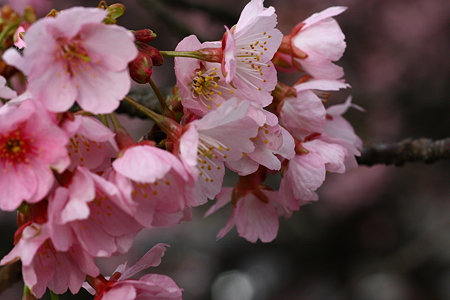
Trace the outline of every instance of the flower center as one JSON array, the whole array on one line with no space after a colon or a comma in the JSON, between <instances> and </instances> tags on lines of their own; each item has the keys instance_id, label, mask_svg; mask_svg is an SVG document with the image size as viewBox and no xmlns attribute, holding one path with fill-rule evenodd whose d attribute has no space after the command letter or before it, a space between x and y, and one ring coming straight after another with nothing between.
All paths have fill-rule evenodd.
<instances>
[{"instance_id":1,"label":"flower center","mask_svg":"<svg viewBox=\"0 0 450 300\"><path fill-rule=\"evenodd\" d=\"M221 105L214 100L214 95L222 96L224 92L231 94L234 93L232 89L223 85L224 81L219 80L221 79L217 72L217 68L214 67L208 70L200 70L196 72L193 78L191 87L192 87L193 98L199 98L200 102L204 105L210 110L213 103L216 107Z\"/></svg>"},{"instance_id":2,"label":"flower center","mask_svg":"<svg viewBox=\"0 0 450 300\"><path fill-rule=\"evenodd\" d=\"M56 56L57 60L61 60L63 63L65 71L70 74L71 78L77 75L79 71L88 68L88 63L92 61L84 47L83 43L79 37L75 37L75 38L69 41L61 39L57 47Z\"/></svg>"},{"instance_id":3,"label":"flower center","mask_svg":"<svg viewBox=\"0 0 450 300\"><path fill-rule=\"evenodd\" d=\"M14 164L21 163L29 163L29 158L26 157L30 153L32 149L31 144L35 141L32 139L25 138L20 130L15 130L15 131L7 133L1 136L0 137L0 161L4 161L10 166Z\"/></svg>"},{"instance_id":4,"label":"flower center","mask_svg":"<svg viewBox=\"0 0 450 300\"><path fill-rule=\"evenodd\" d=\"M230 148L213 138L199 133L199 140L197 152L197 158L198 162L197 167L201 173L199 175L203 177L207 181L213 182L214 181L212 173L217 170L221 170L222 163L215 163L221 161L226 160L228 157L225 152L230 151Z\"/></svg>"}]
</instances>

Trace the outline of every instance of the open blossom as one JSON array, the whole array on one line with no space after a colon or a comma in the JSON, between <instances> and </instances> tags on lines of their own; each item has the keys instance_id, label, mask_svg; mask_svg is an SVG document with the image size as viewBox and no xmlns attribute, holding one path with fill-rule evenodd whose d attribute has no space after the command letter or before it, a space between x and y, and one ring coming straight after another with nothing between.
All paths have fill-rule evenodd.
<instances>
[{"instance_id":1,"label":"open blossom","mask_svg":"<svg viewBox=\"0 0 450 300\"><path fill-rule=\"evenodd\" d=\"M65 170L69 163L66 146L68 139L67 135L53 121L53 117L46 111L41 108L30 98L20 103L3 105L0 110L0 209L10 211L16 209L24 201L35 203L41 200L50 190L54 182L53 169L60 172Z\"/></svg>"},{"instance_id":2,"label":"open blossom","mask_svg":"<svg viewBox=\"0 0 450 300\"><path fill-rule=\"evenodd\" d=\"M93 117L87 116L75 115L73 120L65 119L61 126L70 138L69 143L67 146L69 155L71 159L71 163L68 168L71 172L79 165L85 167L94 172L101 172L111 167L111 158L117 157L118 151L118 147L114 139L115 133L105 126L99 121Z\"/></svg>"},{"instance_id":3,"label":"open blossom","mask_svg":"<svg viewBox=\"0 0 450 300\"><path fill-rule=\"evenodd\" d=\"M293 28L289 36L284 37L282 47L289 57L284 52L282 57L288 64L290 57L292 65L318 79L338 79L343 77L344 73L342 67L338 66L333 63L341 58L346 47L345 37L336 21L333 17L345 11L347 7L330 7L321 12L314 14Z\"/></svg>"},{"instance_id":4,"label":"open blossom","mask_svg":"<svg viewBox=\"0 0 450 300\"><path fill-rule=\"evenodd\" d=\"M327 120L324 129L325 133L334 138L338 138L345 141L349 143L358 149L362 149L363 143L361 139L356 134L352 126L342 115L351 107L364 112L365 110L359 106L355 104L351 103L352 98L350 95L343 104L339 104L328 107L326 111L327 116L326 117Z\"/></svg>"},{"instance_id":5,"label":"open blossom","mask_svg":"<svg viewBox=\"0 0 450 300\"><path fill-rule=\"evenodd\" d=\"M264 180L266 169L261 167L254 174L247 176L241 176L239 182L232 188L224 187L217 196L217 201L207 212L204 216L208 216L227 204L231 202L232 206L232 212L225 226L218 233L217 238L219 239L226 235L235 225L240 236L251 242L255 242L259 239L263 242L269 242L276 238L279 225L278 219L281 214L286 217L290 217L290 211L286 209L278 191L272 191L266 186L259 184Z\"/></svg>"},{"instance_id":6,"label":"open blossom","mask_svg":"<svg viewBox=\"0 0 450 300\"><path fill-rule=\"evenodd\" d=\"M222 75L220 70L221 66L220 63L207 62L190 58L177 57L174 62L175 64L175 72L177 79L177 85L183 106L194 112L197 116L203 116L210 111L215 109L228 99L235 97L240 97L240 92L227 83ZM175 51L194 51L204 47L220 48L220 42L212 42L200 43L196 36L192 35L183 39L176 47Z\"/></svg>"},{"instance_id":7,"label":"open blossom","mask_svg":"<svg viewBox=\"0 0 450 300\"><path fill-rule=\"evenodd\" d=\"M190 218L190 203L195 203L195 196L194 189L190 186L194 182L188 182L189 178L188 174L180 160L169 152L150 145L139 144L126 149L121 157L117 158L113 163L114 172L111 172L108 176L120 189L126 201L122 207L126 211L136 219L139 223L148 228L163 226L172 226Z\"/></svg>"},{"instance_id":8,"label":"open blossom","mask_svg":"<svg viewBox=\"0 0 450 300\"><path fill-rule=\"evenodd\" d=\"M169 246L165 244L158 244L150 250L132 267L128 267L126 262L119 266L107 282L104 278L96 278L88 282L94 286L93 289L86 284L82 285L90 292L96 296L94 300L113 300L117 299L126 300L181 300L182 291L170 277L164 275L154 274L148 274L143 276L138 280L128 279L137 273L150 267L155 267L159 265L166 249Z\"/></svg>"},{"instance_id":9,"label":"open blossom","mask_svg":"<svg viewBox=\"0 0 450 300\"><path fill-rule=\"evenodd\" d=\"M20 259L22 263L22 273L24 282L31 290L37 298L41 298L45 292L47 287L54 292L58 294L64 293L69 288L72 293L77 293L81 287L85 279L87 274L91 276L98 276L99 270L95 264L93 256L88 255L86 251L78 244L74 244L65 251L57 251L50 240L50 235L49 228L47 223L41 224L32 222L21 229L20 239L11 252L2 259L0 263L2 265L8 264Z\"/></svg>"},{"instance_id":10,"label":"open blossom","mask_svg":"<svg viewBox=\"0 0 450 300\"><path fill-rule=\"evenodd\" d=\"M205 115L202 119L196 120L186 125L182 134L175 146L181 159L192 178L197 179L196 186L198 196L197 203L191 206L196 206L205 203L208 199L213 199L220 190L225 172L224 161L236 161L240 159L244 153L248 153L254 151L254 145L249 139L256 136L258 131L258 125L253 119L247 116L250 103L246 101L239 102L235 97L227 101L217 109Z\"/></svg>"},{"instance_id":11,"label":"open blossom","mask_svg":"<svg viewBox=\"0 0 450 300\"><path fill-rule=\"evenodd\" d=\"M270 93L275 87L277 80L277 73L271 61L270 61L280 45L282 38L281 32L275 28L277 21L274 7L263 8L263 0L252 0L243 10L237 24L227 31L222 40L223 57L222 68L226 82L231 83L250 101L258 103L262 107L269 105L273 99Z\"/></svg>"},{"instance_id":12,"label":"open blossom","mask_svg":"<svg viewBox=\"0 0 450 300\"><path fill-rule=\"evenodd\" d=\"M26 50L22 56L14 49L8 50L3 57L7 63L16 67L26 75L28 80L28 88L36 100L44 104L47 109L54 112L62 112L68 110L76 100L82 108L93 113L110 113L117 108L121 99L128 93L131 83L127 68L128 63L136 57L137 50L133 43L134 39L132 34L122 27L103 24L102 21L108 13L104 9L75 7L60 12L56 17L49 17L39 20L30 27L25 36Z\"/></svg>"},{"instance_id":13,"label":"open blossom","mask_svg":"<svg viewBox=\"0 0 450 300\"><path fill-rule=\"evenodd\" d=\"M80 244L86 252L95 257L108 257L116 253L125 253L131 247L134 237L142 228L135 219L120 208L121 196L118 189L114 184L82 167L78 166L68 187L58 187L50 198L48 214L50 235L55 249L65 251L74 244Z\"/></svg>"},{"instance_id":14,"label":"open blossom","mask_svg":"<svg viewBox=\"0 0 450 300\"><path fill-rule=\"evenodd\" d=\"M349 155L347 148L337 143L329 142L326 136L315 134L301 142L297 140L296 147L297 154L287 163L279 189L283 202L284 207L291 211L298 210L301 205L318 200L318 197L315 191L323 184L327 172L344 173L346 169L345 162Z\"/></svg>"},{"instance_id":15,"label":"open blossom","mask_svg":"<svg viewBox=\"0 0 450 300\"><path fill-rule=\"evenodd\" d=\"M302 139L312 133L323 133L326 122L326 111L321 98L318 96L324 93L320 91L333 91L348 87L350 85L337 80L321 80L314 79L294 85L295 95L286 97L282 100L280 112L281 123L285 126L294 137L298 139Z\"/></svg>"}]
</instances>

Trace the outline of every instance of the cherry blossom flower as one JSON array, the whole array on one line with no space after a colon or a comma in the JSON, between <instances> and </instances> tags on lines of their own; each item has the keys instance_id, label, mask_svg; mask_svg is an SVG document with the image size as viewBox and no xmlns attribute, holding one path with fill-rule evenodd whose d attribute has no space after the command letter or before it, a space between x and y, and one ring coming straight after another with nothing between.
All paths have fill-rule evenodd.
<instances>
[{"instance_id":1,"label":"cherry blossom flower","mask_svg":"<svg viewBox=\"0 0 450 300\"><path fill-rule=\"evenodd\" d=\"M117 157L118 151L118 146L114 139L115 133L105 126L95 118L88 116L76 115L73 120L65 119L61 126L66 132L70 138L68 146L67 145L69 155L71 159L71 163L67 170L73 171L78 165L83 166L94 172L101 172L111 167L111 158Z\"/></svg>"},{"instance_id":2,"label":"cherry blossom flower","mask_svg":"<svg viewBox=\"0 0 450 300\"><path fill-rule=\"evenodd\" d=\"M190 58L177 57L174 61L175 65L175 72L177 79L177 85L183 106L194 112L197 116L203 116L210 111L215 109L228 99L235 97L240 98L240 92L226 82L220 71L221 66L220 63L207 62ZM196 36L192 35L183 39L176 47L175 51L193 51L207 47L215 47L220 48L220 42L212 42L200 43Z\"/></svg>"},{"instance_id":3,"label":"cherry blossom flower","mask_svg":"<svg viewBox=\"0 0 450 300\"><path fill-rule=\"evenodd\" d=\"M319 79L338 79L343 77L344 73L342 67L338 66L333 63L341 58L346 47L345 37L335 19L331 18L346 10L346 7L330 7L319 13L314 14L293 28L290 35L284 37L282 46L288 54L292 56L292 65L306 72L313 77Z\"/></svg>"},{"instance_id":4,"label":"cherry blossom flower","mask_svg":"<svg viewBox=\"0 0 450 300\"><path fill-rule=\"evenodd\" d=\"M164 275L154 274L148 274L143 276L138 280L128 279L132 276L141 271L150 267L155 267L159 265L166 249L170 245L162 244L158 244L150 250L132 267L128 267L126 263L120 265L108 280L96 278L88 281L95 287L93 289L86 284L83 285L91 294L95 294L95 300L112 300L116 299L131 300L155 300L166 299L181 300L182 291L170 277Z\"/></svg>"},{"instance_id":5,"label":"cherry blossom flower","mask_svg":"<svg viewBox=\"0 0 450 300\"><path fill-rule=\"evenodd\" d=\"M38 298L42 297L47 287L57 294L62 294L69 288L72 293L77 293L81 287L85 279L87 274L91 276L99 276L99 270L95 264L94 257L90 256L79 244L74 244L65 251L57 251L50 240L50 233L48 223L41 224L32 222L23 228L18 242L11 252L0 261L1 265L8 264L20 259L22 263L22 273L25 285L30 288L34 295Z\"/></svg>"},{"instance_id":6,"label":"cherry blossom flower","mask_svg":"<svg viewBox=\"0 0 450 300\"><path fill-rule=\"evenodd\" d=\"M38 20L27 31L24 39L27 46L23 56L14 49L10 49L2 56L7 63L16 67L28 77L28 88L36 100L44 104L47 109L54 112L62 112L68 110L76 100L83 109L96 114L101 113L110 113L117 108L121 99L128 93L131 83L127 68L128 63L136 57L137 50L133 43L134 39L133 35L124 28L114 25L106 25L101 22L107 14L105 10L94 8L75 7L60 12L56 17L50 17Z\"/></svg>"},{"instance_id":7,"label":"cherry blossom flower","mask_svg":"<svg viewBox=\"0 0 450 300\"><path fill-rule=\"evenodd\" d=\"M190 210L189 203L195 203L195 196L194 189L190 186L194 182L188 182L189 178L188 174L180 160L171 153L153 146L143 144L140 144L127 148L122 155L113 162L114 171L108 176L120 189L126 200L125 204L122 208L135 218L141 224L147 228L163 226L172 226L179 223L184 220L190 220Z\"/></svg>"},{"instance_id":8,"label":"cherry blossom flower","mask_svg":"<svg viewBox=\"0 0 450 300\"><path fill-rule=\"evenodd\" d=\"M263 8L263 0L252 0L244 8L236 25L227 30L222 40L223 57L222 66L222 71L225 77L226 83L231 83L243 94L245 98L258 104L262 107L269 105L273 99L270 93L275 87L277 80L277 73L271 61L270 61L277 50L282 40L282 34L278 29L274 29L277 23L275 11L273 7Z\"/></svg>"},{"instance_id":9,"label":"cherry blossom flower","mask_svg":"<svg viewBox=\"0 0 450 300\"><path fill-rule=\"evenodd\" d=\"M349 155L347 148L337 143L329 142L325 136L318 134L314 134L301 142L297 140L296 147L296 154L294 158L287 162L283 175L279 190L283 200L283 205L286 209L291 211L298 210L301 205L318 200L318 197L315 191L323 184L327 172L344 173L346 169L345 162Z\"/></svg>"},{"instance_id":10,"label":"cherry blossom flower","mask_svg":"<svg viewBox=\"0 0 450 300\"><path fill-rule=\"evenodd\" d=\"M197 199L198 203L190 205L195 206L203 204L209 199L213 199L220 190L225 172L224 161L236 161L240 159L244 153L249 153L254 150L254 146L250 139L256 136L258 131L258 125L253 119L247 116L250 103L246 101L239 102L235 97L227 101L217 109L205 115L202 119L196 120L186 125L180 138L175 143L175 148L189 173L196 180Z\"/></svg>"},{"instance_id":11,"label":"cherry blossom flower","mask_svg":"<svg viewBox=\"0 0 450 300\"><path fill-rule=\"evenodd\" d=\"M324 131L330 136L334 138L338 138L347 142L354 146L358 149L362 149L363 144L361 139L357 136L352 126L342 115L351 107L352 107L363 112L366 110L355 104L351 103L352 98L350 95L343 104L339 104L328 107L326 111L326 123L324 127Z\"/></svg>"},{"instance_id":12,"label":"cherry blossom flower","mask_svg":"<svg viewBox=\"0 0 450 300\"><path fill-rule=\"evenodd\" d=\"M294 137L300 140L312 133L323 133L326 122L326 111L321 98L319 96L323 95L323 91L333 91L348 87L349 85L340 81L334 80L319 80L314 79L294 85L295 95L286 97L281 101L280 117L282 125L285 126Z\"/></svg>"},{"instance_id":13,"label":"cherry blossom flower","mask_svg":"<svg viewBox=\"0 0 450 300\"><path fill-rule=\"evenodd\" d=\"M263 242L271 242L277 235L279 225L278 218L281 214L289 218L290 212L284 208L283 203L278 191L272 191L266 186L259 184L264 180L266 170L260 167L257 172L248 176L241 176L239 182L232 188L224 187L217 196L217 202L206 212L205 217L210 215L230 202L232 205L232 212L224 228L219 231L217 238L219 239L226 235L235 225L239 235L251 242L255 242L259 239Z\"/></svg>"},{"instance_id":14,"label":"cherry blossom flower","mask_svg":"<svg viewBox=\"0 0 450 300\"><path fill-rule=\"evenodd\" d=\"M58 187L50 198L48 212L50 236L56 250L65 251L74 244L80 244L86 252L95 257L108 257L117 252L124 253L131 247L134 237L142 228L135 219L120 208L122 199L119 190L114 184L82 167L78 166L68 187Z\"/></svg>"},{"instance_id":15,"label":"cherry blossom flower","mask_svg":"<svg viewBox=\"0 0 450 300\"><path fill-rule=\"evenodd\" d=\"M0 166L1 170L0 191L0 209L10 211L15 209L23 202L36 203L46 196L54 182L53 169L59 172L64 171L70 162L67 152L66 145L68 141L67 135L53 121L54 117L49 114L37 105L30 98L21 102L4 105L0 109Z\"/></svg>"}]
</instances>

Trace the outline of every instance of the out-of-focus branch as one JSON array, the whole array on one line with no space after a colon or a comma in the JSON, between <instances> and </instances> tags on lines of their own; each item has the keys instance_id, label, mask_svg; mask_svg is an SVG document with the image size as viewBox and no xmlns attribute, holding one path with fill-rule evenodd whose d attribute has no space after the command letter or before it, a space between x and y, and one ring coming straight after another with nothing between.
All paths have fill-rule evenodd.
<instances>
[{"instance_id":1,"label":"out-of-focus branch","mask_svg":"<svg viewBox=\"0 0 450 300\"><path fill-rule=\"evenodd\" d=\"M20 280L21 280L21 261L19 261L3 266L0 270L0 294L4 291L9 288L15 283Z\"/></svg>"},{"instance_id":2,"label":"out-of-focus branch","mask_svg":"<svg viewBox=\"0 0 450 300\"><path fill-rule=\"evenodd\" d=\"M435 141L431 139L425 138L414 139L408 138L397 143L377 142L366 146L362 149L360 157L357 157L358 164L371 166L376 164L393 165L400 166L408 162L414 162L419 161L427 163L431 163L441 159L450 159L450 138Z\"/></svg>"},{"instance_id":3,"label":"out-of-focus branch","mask_svg":"<svg viewBox=\"0 0 450 300\"><path fill-rule=\"evenodd\" d=\"M155 14L161 21L165 23L172 33L174 33L178 36L183 37L187 36L193 33L193 31L189 29L189 26L173 16L168 8L159 1L157 0L141 0L142 5L147 9Z\"/></svg>"}]
</instances>

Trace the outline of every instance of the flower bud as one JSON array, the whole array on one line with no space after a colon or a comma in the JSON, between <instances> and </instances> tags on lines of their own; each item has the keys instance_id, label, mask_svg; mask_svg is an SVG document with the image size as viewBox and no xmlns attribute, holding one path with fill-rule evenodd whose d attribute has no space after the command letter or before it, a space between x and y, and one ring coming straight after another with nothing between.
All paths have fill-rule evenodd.
<instances>
[{"instance_id":1,"label":"flower bud","mask_svg":"<svg viewBox=\"0 0 450 300\"><path fill-rule=\"evenodd\" d=\"M128 65L131 78L136 82L141 84L145 84L149 82L152 72L153 65L151 57L140 51L139 51L137 57L131 62Z\"/></svg>"},{"instance_id":2,"label":"flower bud","mask_svg":"<svg viewBox=\"0 0 450 300\"><path fill-rule=\"evenodd\" d=\"M103 22L107 24L114 24L116 23L116 19L123 15L123 14L125 11L125 7L124 5L119 3L115 3L107 7L106 10L108 13L108 14L104 20Z\"/></svg>"},{"instance_id":3,"label":"flower bud","mask_svg":"<svg viewBox=\"0 0 450 300\"><path fill-rule=\"evenodd\" d=\"M157 49L142 42L136 41L135 43L139 52L137 57L133 61L129 63L130 76L135 82L143 84L148 83L152 73L153 66L159 66L163 64L164 60L161 54Z\"/></svg>"},{"instance_id":4,"label":"flower bud","mask_svg":"<svg viewBox=\"0 0 450 300\"><path fill-rule=\"evenodd\" d=\"M135 40L140 42L147 43L153 40L157 36L152 30L148 29L143 29L141 30L133 31L133 34L135 38Z\"/></svg>"},{"instance_id":5,"label":"flower bud","mask_svg":"<svg viewBox=\"0 0 450 300\"><path fill-rule=\"evenodd\" d=\"M160 52L155 48L146 44L139 42L135 42L139 51L149 56L151 59L154 66L160 66L164 63L164 59Z\"/></svg>"}]
</instances>

